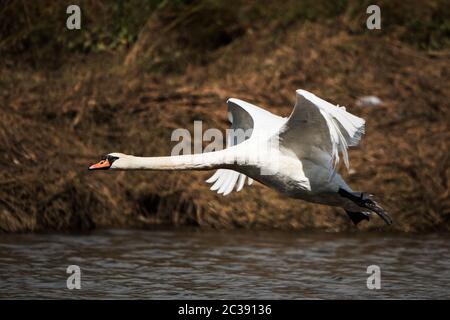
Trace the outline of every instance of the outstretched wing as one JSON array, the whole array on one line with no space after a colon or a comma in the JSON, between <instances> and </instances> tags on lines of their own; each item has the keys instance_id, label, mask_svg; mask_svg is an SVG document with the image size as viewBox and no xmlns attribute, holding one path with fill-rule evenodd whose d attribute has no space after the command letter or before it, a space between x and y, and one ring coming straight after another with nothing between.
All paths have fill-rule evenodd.
<instances>
[{"instance_id":1,"label":"outstretched wing","mask_svg":"<svg viewBox=\"0 0 450 320\"><path fill-rule=\"evenodd\" d=\"M317 148L327 152L330 157L330 169L335 172L340 160L340 154L343 156L346 167L349 168L349 164L347 148L350 146L356 146L364 133L365 120L351 114L345 110L345 107L336 106L324 100L305 90L296 90L297 97L294 109L285 125L280 129L280 138L281 144L294 150L299 153L312 150L312 148ZM305 158L309 155L304 154Z\"/></svg>"},{"instance_id":2,"label":"outstretched wing","mask_svg":"<svg viewBox=\"0 0 450 320\"><path fill-rule=\"evenodd\" d=\"M228 118L231 123L231 129L227 137L227 147L233 146L251 138L258 137L258 138L269 137L279 130L279 129L286 121L286 119L275 115L267 111L256 106L241 100L232 98L227 101L228 107ZM236 191L240 191L245 184L246 179L249 186L253 183L252 179L241 173L228 169L219 169L205 182L213 184L211 190L216 191L220 194L227 195L236 187Z\"/></svg>"}]
</instances>

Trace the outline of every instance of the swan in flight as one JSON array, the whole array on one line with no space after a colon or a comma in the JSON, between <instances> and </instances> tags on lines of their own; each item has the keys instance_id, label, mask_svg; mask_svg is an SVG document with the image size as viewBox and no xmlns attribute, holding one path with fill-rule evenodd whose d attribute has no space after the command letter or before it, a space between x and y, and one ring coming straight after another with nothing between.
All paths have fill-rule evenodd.
<instances>
[{"instance_id":1,"label":"swan in flight","mask_svg":"<svg viewBox=\"0 0 450 320\"><path fill-rule=\"evenodd\" d=\"M370 213L374 212L388 224L392 223L391 217L374 201L372 196L364 192L354 192L336 171L341 157L348 170L349 164L347 148L358 144L364 131L365 120L351 114L343 107L336 106L305 90L297 90L295 107L289 117L280 117L247 102L232 98L228 100L228 116L231 123L231 132L241 131L246 133L243 139L228 136L227 148L218 151L195 154L160 157L141 157L119 153L111 153L103 157L101 161L89 167L90 170L118 169L123 170L218 170L206 181L212 184L211 190L226 195L235 190L240 191L246 183L250 185L255 180L287 196L315 203L339 207L343 208L355 225L364 220L369 220Z\"/></svg>"}]
</instances>

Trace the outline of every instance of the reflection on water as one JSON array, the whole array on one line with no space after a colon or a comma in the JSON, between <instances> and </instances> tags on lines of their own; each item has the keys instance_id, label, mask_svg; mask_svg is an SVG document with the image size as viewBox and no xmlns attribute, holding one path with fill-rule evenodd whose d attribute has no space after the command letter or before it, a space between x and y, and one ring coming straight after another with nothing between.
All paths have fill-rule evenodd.
<instances>
[{"instance_id":1,"label":"reflection on water","mask_svg":"<svg viewBox=\"0 0 450 320\"><path fill-rule=\"evenodd\" d=\"M429 298L450 299L450 237L441 235L419 236L368 235L360 234L345 235L239 231L229 232L190 230L150 230L146 231L126 230L113 230L80 235L41 234L21 235L0 235L0 298L135 298L150 299L193 298L292 299L408 298ZM66 267L73 264L80 266L82 273L81 290L68 290L66 286ZM366 285L367 277L367 266L376 264L381 268L381 290L368 290Z\"/></svg>"}]
</instances>

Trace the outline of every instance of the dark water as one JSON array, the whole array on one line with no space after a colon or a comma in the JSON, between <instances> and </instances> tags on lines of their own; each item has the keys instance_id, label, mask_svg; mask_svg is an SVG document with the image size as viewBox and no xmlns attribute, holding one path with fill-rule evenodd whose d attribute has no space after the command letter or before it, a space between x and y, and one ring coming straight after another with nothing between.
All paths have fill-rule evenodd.
<instances>
[{"instance_id":1,"label":"dark water","mask_svg":"<svg viewBox=\"0 0 450 320\"><path fill-rule=\"evenodd\" d=\"M298 299L405 298L410 299L425 298L450 299L450 238L444 235L418 236L367 235L361 234L342 235L270 232L230 232L177 230L173 231L158 231L114 230L81 235L0 235L0 298L141 298L146 299L197 298L216 299L249 298ZM81 290L69 290L66 285L68 265L78 265L81 269ZM369 265L378 265L381 270L381 290L368 290L366 282L369 276L366 272Z\"/></svg>"}]
</instances>

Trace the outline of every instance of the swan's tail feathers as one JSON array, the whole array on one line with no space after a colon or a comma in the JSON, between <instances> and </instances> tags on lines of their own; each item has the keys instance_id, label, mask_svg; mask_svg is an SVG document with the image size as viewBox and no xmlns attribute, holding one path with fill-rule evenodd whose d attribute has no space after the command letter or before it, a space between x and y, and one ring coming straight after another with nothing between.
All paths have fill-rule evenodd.
<instances>
[{"instance_id":1,"label":"swan's tail feathers","mask_svg":"<svg viewBox=\"0 0 450 320\"><path fill-rule=\"evenodd\" d=\"M355 226L363 220L365 220L369 221L369 214L364 212L356 212L345 210L347 214L354 224Z\"/></svg>"},{"instance_id":2,"label":"swan's tail feathers","mask_svg":"<svg viewBox=\"0 0 450 320\"><path fill-rule=\"evenodd\" d=\"M360 207L371 211L376 213L387 225L392 225L392 220L390 217L379 204L372 199L372 195L366 193L354 192L350 192L340 188L338 192L341 196L351 200Z\"/></svg>"}]
</instances>

